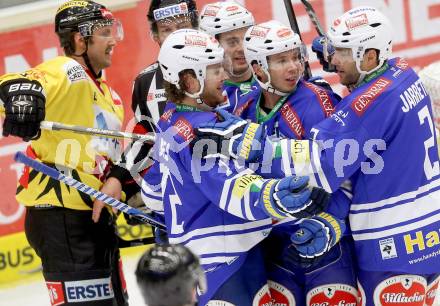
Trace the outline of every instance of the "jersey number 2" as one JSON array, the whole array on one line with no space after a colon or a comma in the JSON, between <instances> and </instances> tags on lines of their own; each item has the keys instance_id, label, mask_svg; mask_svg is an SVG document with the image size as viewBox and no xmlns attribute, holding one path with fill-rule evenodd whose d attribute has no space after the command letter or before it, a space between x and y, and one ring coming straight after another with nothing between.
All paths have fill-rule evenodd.
<instances>
[{"instance_id":1,"label":"jersey number 2","mask_svg":"<svg viewBox=\"0 0 440 306\"><path fill-rule=\"evenodd\" d=\"M435 175L436 176L440 174L439 160L432 163L429 157L429 149L435 146L435 138L434 125L430 114L427 106L424 106L418 113L420 124L423 125L426 119L429 126L431 132L431 136L425 141L424 140L425 151L424 168L425 174L428 180L432 179Z\"/></svg>"}]
</instances>

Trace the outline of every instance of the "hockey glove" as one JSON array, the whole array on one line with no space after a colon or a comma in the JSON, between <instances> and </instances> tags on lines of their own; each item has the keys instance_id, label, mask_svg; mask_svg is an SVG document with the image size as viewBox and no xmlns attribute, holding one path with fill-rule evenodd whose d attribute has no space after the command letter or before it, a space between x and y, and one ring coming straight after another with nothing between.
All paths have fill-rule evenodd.
<instances>
[{"instance_id":1,"label":"hockey glove","mask_svg":"<svg viewBox=\"0 0 440 306\"><path fill-rule=\"evenodd\" d=\"M312 51L315 52L322 66L324 71L329 72L334 72L336 71L335 66L330 63L331 61L331 57L334 53L335 52L334 47L329 44L326 43L326 38L322 36L318 36L313 40L312 45ZM323 51L326 50L323 48L327 48L327 52Z\"/></svg>"},{"instance_id":2,"label":"hockey glove","mask_svg":"<svg viewBox=\"0 0 440 306\"><path fill-rule=\"evenodd\" d=\"M298 225L299 227L294 234L291 235L291 240L293 244L289 247L285 253L285 260L293 264L305 268L312 267L318 263L326 252L328 252L333 246L339 242L346 228L345 222L327 213L324 212L309 219L302 220Z\"/></svg>"},{"instance_id":3,"label":"hockey glove","mask_svg":"<svg viewBox=\"0 0 440 306\"><path fill-rule=\"evenodd\" d=\"M45 117L45 102L46 98L44 94L43 89L40 83L36 81L32 81L25 79L14 79L16 80L7 81L0 86L0 99L3 101L5 110L5 119L3 125L3 136L7 136L11 135L20 137L25 141L39 138L41 132L40 127L40 123Z\"/></svg>"},{"instance_id":4,"label":"hockey glove","mask_svg":"<svg viewBox=\"0 0 440 306\"><path fill-rule=\"evenodd\" d=\"M263 185L259 203L263 210L271 217L275 219L282 219L286 217L304 218L312 216L322 211L326 208L329 198L329 194L322 189L314 187L310 189L307 187L309 178L306 176L292 176L277 180L270 180Z\"/></svg>"},{"instance_id":5,"label":"hockey glove","mask_svg":"<svg viewBox=\"0 0 440 306\"><path fill-rule=\"evenodd\" d=\"M208 123L201 125L195 130L196 136L196 141L204 139L213 140L216 142L218 151L214 155L214 156L221 155L228 158L230 157L243 160L248 162L257 161L263 155L264 145L266 137L266 134L264 126L254 123L249 123L245 120L224 110L220 109L216 111L223 119L223 121L212 123ZM205 156L206 157L213 156L212 153Z\"/></svg>"}]
</instances>

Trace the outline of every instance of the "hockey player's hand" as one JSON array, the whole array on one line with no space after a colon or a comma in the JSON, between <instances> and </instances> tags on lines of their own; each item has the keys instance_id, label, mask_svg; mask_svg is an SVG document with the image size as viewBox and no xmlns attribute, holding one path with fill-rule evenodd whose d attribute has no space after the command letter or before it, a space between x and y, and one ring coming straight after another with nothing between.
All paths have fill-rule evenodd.
<instances>
[{"instance_id":1,"label":"hockey player's hand","mask_svg":"<svg viewBox=\"0 0 440 306\"><path fill-rule=\"evenodd\" d=\"M328 252L333 246L339 242L346 228L344 221L324 212L309 219L302 220L298 225L299 227L294 234L291 235L291 241L293 243L285 253L286 260L296 265L298 265L304 268L310 267L316 264L326 252Z\"/></svg>"},{"instance_id":2,"label":"hockey player's hand","mask_svg":"<svg viewBox=\"0 0 440 306\"><path fill-rule=\"evenodd\" d=\"M318 36L313 40L312 45L312 51L315 52L322 66L324 71L329 72L334 72L336 71L335 66L330 63L331 61L331 57L334 53L335 51L334 47L326 43L326 38L322 36ZM326 46L327 50L325 52L325 48Z\"/></svg>"},{"instance_id":3,"label":"hockey player's hand","mask_svg":"<svg viewBox=\"0 0 440 306\"><path fill-rule=\"evenodd\" d=\"M224 110L219 109L217 112L223 119L223 121L212 123L212 122L201 125L195 130L196 136L195 141L200 140L213 140L217 145L217 152L213 152L215 156L221 155L224 156L243 160L249 162L256 161L262 156L266 135L264 126L254 123L250 123L243 119ZM212 156L212 152L209 152L205 157Z\"/></svg>"},{"instance_id":4,"label":"hockey player's hand","mask_svg":"<svg viewBox=\"0 0 440 306\"><path fill-rule=\"evenodd\" d=\"M323 211L326 207L330 196L327 192L320 188L315 187L311 188L308 187L308 182L309 178L306 176L292 176L277 180L270 180L263 185L263 186L259 203L269 216L276 219L281 219L287 217L303 218L312 216Z\"/></svg>"},{"instance_id":5,"label":"hockey player's hand","mask_svg":"<svg viewBox=\"0 0 440 306\"><path fill-rule=\"evenodd\" d=\"M45 117L45 102L46 98L41 85L39 82L25 79L14 79L16 80L7 81L0 86L0 98L3 102L5 110L5 119L3 125L3 136L7 136L11 135L20 137L25 141L39 138L41 132L40 127L40 123Z\"/></svg>"},{"instance_id":6,"label":"hockey player's hand","mask_svg":"<svg viewBox=\"0 0 440 306\"><path fill-rule=\"evenodd\" d=\"M107 180L100 189L100 191L118 200L122 199L121 198L122 190L122 186L119 180L113 177L111 177L107 179ZM92 217L92 219L96 224L99 220L101 213L102 209L107 205L103 202L97 199L96 198L93 204ZM115 212L118 210L114 209L112 210Z\"/></svg>"}]
</instances>

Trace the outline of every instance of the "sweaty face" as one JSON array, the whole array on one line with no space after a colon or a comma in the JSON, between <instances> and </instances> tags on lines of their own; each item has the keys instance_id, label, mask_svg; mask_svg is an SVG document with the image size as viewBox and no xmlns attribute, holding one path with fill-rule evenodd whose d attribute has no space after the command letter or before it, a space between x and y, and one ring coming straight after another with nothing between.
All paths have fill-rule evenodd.
<instances>
[{"instance_id":1,"label":"sweaty face","mask_svg":"<svg viewBox=\"0 0 440 306\"><path fill-rule=\"evenodd\" d=\"M223 84L227 77L222 64L214 64L216 65L211 65L207 67L206 73L206 77L203 91L201 97L205 103L212 107L214 107L224 102L225 97L223 95Z\"/></svg>"},{"instance_id":2,"label":"sweaty face","mask_svg":"<svg viewBox=\"0 0 440 306\"><path fill-rule=\"evenodd\" d=\"M230 75L235 76L239 76L245 73L249 70L249 67L244 56L243 43L244 36L248 28L242 28L228 32L222 33L219 36L219 42L225 51L225 66L226 72Z\"/></svg>"},{"instance_id":3,"label":"sweaty face","mask_svg":"<svg viewBox=\"0 0 440 306\"><path fill-rule=\"evenodd\" d=\"M154 33L153 36L154 40L161 46L163 42L167 37L168 35L177 30L182 29L189 28L189 29L193 28L190 17L188 16L179 16L157 21L157 33Z\"/></svg>"},{"instance_id":4,"label":"sweaty face","mask_svg":"<svg viewBox=\"0 0 440 306\"><path fill-rule=\"evenodd\" d=\"M301 57L301 53L299 48L297 48L292 50L286 51L278 54L272 55L268 57L269 71L271 78L271 84L277 89L283 92L291 92L296 86L298 81L302 75L303 71L303 62Z\"/></svg>"},{"instance_id":5,"label":"sweaty face","mask_svg":"<svg viewBox=\"0 0 440 306\"><path fill-rule=\"evenodd\" d=\"M118 38L114 36L114 32L112 26L104 26L94 30L93 34L90 38L89 41L87 54L89 58L91 64L94 69L97 73L103 69L108 67L111 65L112 61L113 48L115 47Z\"/></svg>"},{"instance_id":6,"label":"sweaty face","mask_svg":"<svg viewBox=\"0 0 440 306\"><path fill-rule=\"evenodd\" d=\"M340 79L340 82L342 85L349 86L357 83L360 75L356 67L356 63L353 58L351 49L343 48L335 48L335 52L332 57L331 64L335 65L336 71Z\"/></svg>"}]
</instances>

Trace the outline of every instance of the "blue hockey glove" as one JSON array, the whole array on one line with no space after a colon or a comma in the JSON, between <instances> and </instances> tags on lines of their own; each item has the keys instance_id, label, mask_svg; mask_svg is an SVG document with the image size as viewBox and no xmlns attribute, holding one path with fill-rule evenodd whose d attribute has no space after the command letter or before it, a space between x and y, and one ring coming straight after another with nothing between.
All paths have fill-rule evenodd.
<instances>
[{"instance_id":1,"label":"blue hockey glove","mask_svg":"<svg viewBox=\"0 0 440 306\"><path fill-rule=\"evenodd\" d=\"M324 212L309 219L304 219L298 224L298 228L295 233L291 235L292 244L284 254L286 260L295 265L305 268L311 267L317 264L324 255L327 252L335 245L339 242L346 228L345 222L327 213Z\"/></svg>"},{"instance_id":2,"label":"blue hockey glove","mask_svg":"<svg viewBox=\"0 0 440 306\"><path fill-rule=\"evenodd\" d=\"M308 182L309 178L306 176L292 176L277 180L270 180L263 185L260 198L259 204L266 213L271 217L275 219L282 219L286 217L293 217L298 218L309 217L324 210L326 208L329 198L329 194L322 189L314 187L310 189L308 186Z\"/></svg>"},{"instance_id":3,"label":"blue hockey glove","mask_svg":"<svg viewBox=\"0 0 440 306\"><path fill-rule=\"evenodd\" d=\"M336 71L335 66L330 63L331 61L331 57L334 53L335 52L334 47L329 44L326 43L326 38L322 36L318 36L313 40L312 45L312 51L315 52L322 66L324 71L330 72L334 72ZM327 52L324 51L325 45L327 48Z\"/></svg>"},{"instance_id":4,"label":"blue hockey glove","mask_svg":"<svg viewBox=\"0 0 440 306\"><path fill-rule=\"evenodd\" d=\"M263 155L264 144L266 138L266 134L264 126L254 123L250 123L243 119L224 110L220 109L217 111L224 121L212 122L200 125L195 131L196 136L195 141L204 139L213 140L217 143L217 147L218 151L213 155L222 155L227 157L231 157L249 162L256 161ZM209 153L208 153L205 157L213 156Z\"/></svg>"}]
</instances>

